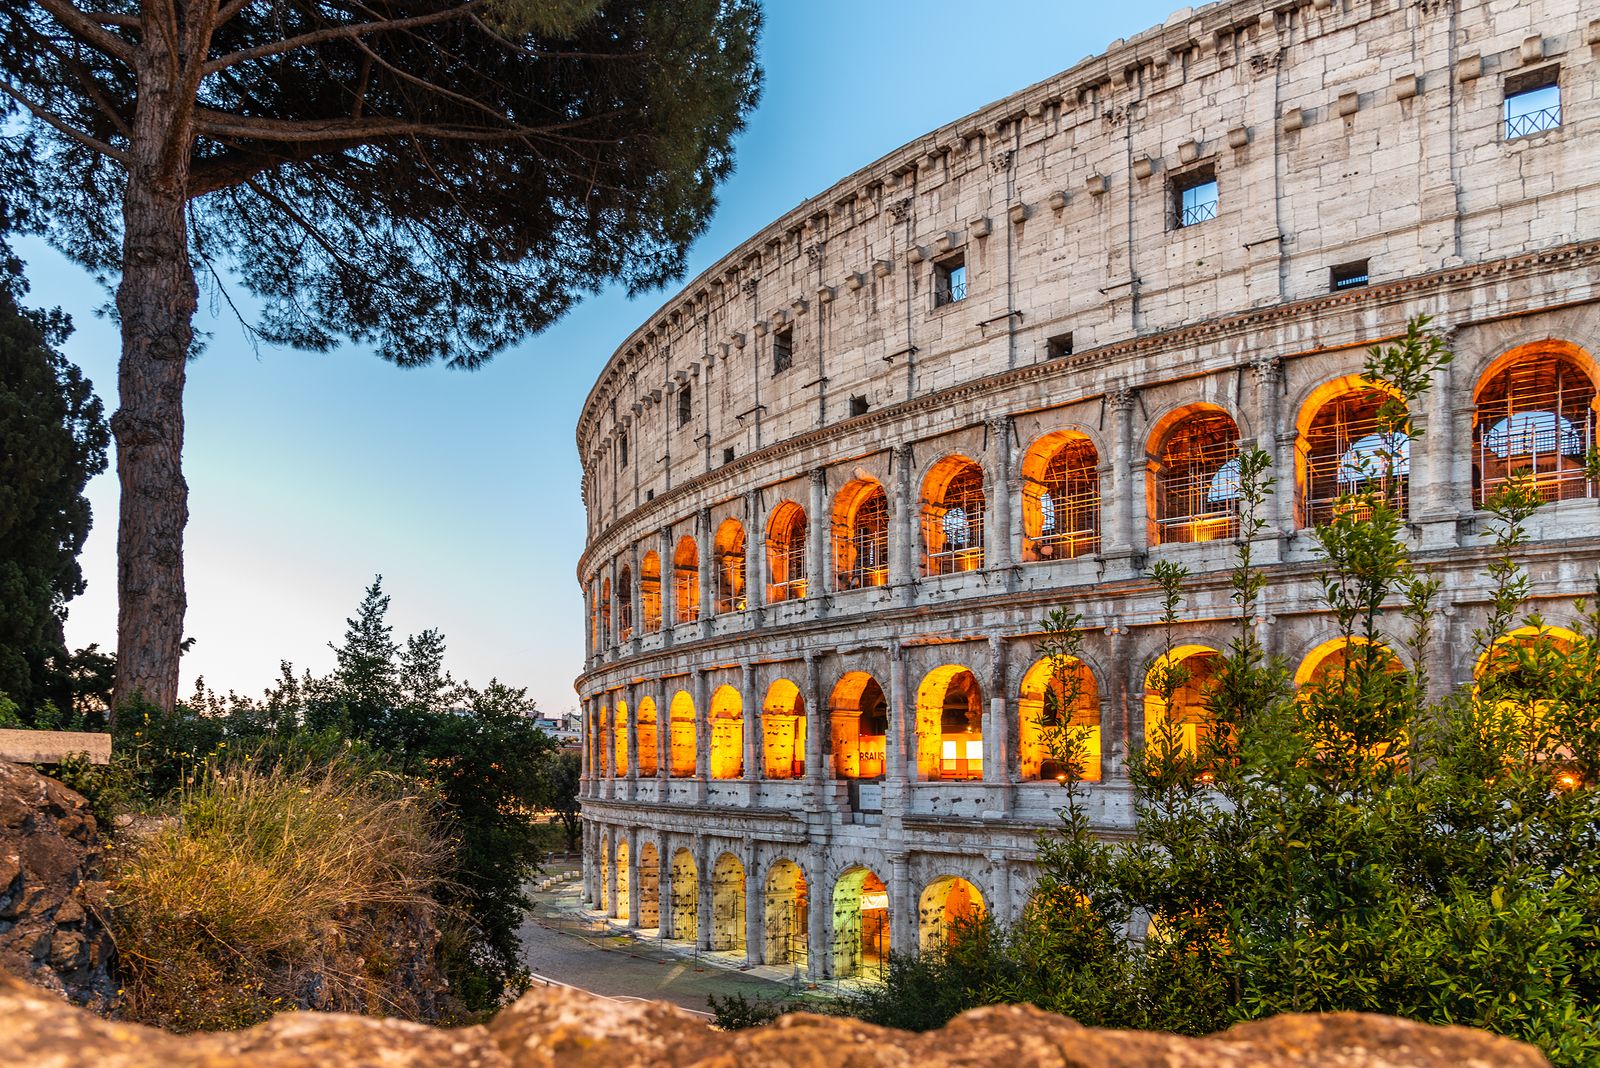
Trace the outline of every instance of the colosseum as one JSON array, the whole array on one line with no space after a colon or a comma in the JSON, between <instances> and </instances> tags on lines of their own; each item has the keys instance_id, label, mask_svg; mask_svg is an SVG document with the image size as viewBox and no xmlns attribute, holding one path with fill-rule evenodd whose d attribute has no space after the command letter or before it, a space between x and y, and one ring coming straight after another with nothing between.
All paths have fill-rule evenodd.
<instances>
[{"instance_id":1,"label":"colosseum","mask_svg":"<svg viewBox=\"0 0 1600 1068\"><path fill-rule=\"evenodd\" d=\"M1129 759L1159 716L1204 731L1198 692L1227 637L1241 443L1269 451L1277 479L1256 553L1269 573L1260 637L1304 679L1340 652L1321 600L1313 528L1340 494L1371 479L1377 389L1360 376L1367 348L1402 334L1410 316L1430 314L1455 354L1411 416L1424 431L1382 473L1400 483L1414 556L1444 580L1428 666L1436 688L1471 681L1473 632L1486 615L1484 501L1513 471L1530 470L1549 503L1534 516L1525 556L1535 607L1559 625L1600 567L1600 490L1584 462L1595 441L1600 318L1600 16L1580 0L1227 0L1190 11L900 148L780 217L691 282L625 339L593 386L578 424L588 542L578 570L587 608L588 659L576 684L584 713L585 896L618 924L743 961L791 967L815 979L871 975L887 957L943 938L951 918L980 910L1009 921L1028 899L1037 833L1054 825L1062 794L1038 730L1047 677L1038 652L1042 617L1059 605L1083 615L1082 690L1071 720L1089 729L1089 810L1106 837L1130 830ZM1152 564L1177 560L1194 573L1176 652L1194 677L1167 705L1144 691L1162 648Z\"/></svg>"}]
</instances>

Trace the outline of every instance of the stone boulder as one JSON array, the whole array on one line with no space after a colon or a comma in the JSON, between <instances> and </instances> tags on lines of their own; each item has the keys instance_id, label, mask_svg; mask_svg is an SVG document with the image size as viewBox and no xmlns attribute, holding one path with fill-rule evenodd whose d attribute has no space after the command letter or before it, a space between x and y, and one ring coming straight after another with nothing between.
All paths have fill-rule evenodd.
<instances>
[{"instance_id":1,"label":"stone boulder","mask_svg":"<svg viewBox=\"0 0 1600 1068\"><path fill-rule=\"evenodd\" d=\"M1240 1026L1208 1038L1093 1030L1030 1007L992 1007L966 1013L941 1030L917 1036L842 1019L795 1014L762 1028L723 1034L681 1009L662 1003L614 1001L567 989L545 988L529 993L487 1025L440 1031L417 1023L295 1011L241 1032L177 1037L152 1028L106 1021L0 973L0 1063L46 1068L331 1068L379 1065L390 1068L625 1068L640 1066L724 1068L1059 1068L1271 1068L1549 1068L1545 1057L1528 1045L1463 1028L1430 1026L1392 1018L1354 1014L1290 1015Z\"/></svg>"},{"instance_id":2,"label":"stone boulder","mask_svg":"<svg viewBox=\"0 0 1600 1068\"><path fill-rule=\"evenodd\" d=\"M0 761L0 968L80 1004L105 1011L117 990L111 971L114 948L101 919L105 888L96 878L100 846L95 821L83 796L26 766Z\"/></svg>"}]
</instances>

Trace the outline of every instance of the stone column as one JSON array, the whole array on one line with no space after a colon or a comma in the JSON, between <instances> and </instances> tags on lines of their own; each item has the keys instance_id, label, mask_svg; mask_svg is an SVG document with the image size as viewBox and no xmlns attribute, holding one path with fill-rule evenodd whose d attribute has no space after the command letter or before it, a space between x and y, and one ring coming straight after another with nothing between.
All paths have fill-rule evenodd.
<instances>
[{"instance_id":1,"label":"stone column","mask_svg":"<svg viewBox=\"0 0 1600 1068\"><path fill-rule=\"evenodd\" d=\"M998 922L1003 925L1016 923L1018 910L1015 903L1011 884L1009 864L1003 851L993 850L987 855L993 875L992 882L993 901L988 904Z\"/></svg>"},{"instance_id":2,"label":"stone column","mask_svg":"<svg viewBox=\"0 0 1600 1068\"><path fill-rule=\"evenodd\" d=\"M886 747L885 810L906 811L909 807L908 783L913 777L915 734L915 698L909 691L905 653L897 640L888 647L890 666L890 721Z\"/></svg>"},{"instance_id":3,"label":"stone column","mask_svg":"<svg viewBox=\"0 0 1600 1068\"><path fill-rule=\"evenodd\" d=\"M626 833L628 852L627 890L629 901L628 917L626 923L629 928L636 929L640 927L640 861L638 849L638 833L636 828L630 827Z\"/></svg>"},{"instance_id":4,"label":"stone column","mask_svg":"<svg viewBox=\"0 0 1600 1068\"><path fill-rule=\"evenodd\" d=\"M673 629L676 624L676 600L674 556L675 546L671 528L666 526L659 534L660 546L658 553L660 564L660 593L662 620L663 647L670 647L673 640Z\"/></svg>"},{"instance_id":5,"label":"stone column","mask_svg":"<svg viewBox=\"0 0 1600 1068\"><path fill-rule=\"evenodd\" d=\"M987 503L985 521L985 564L987 568L1008 575L1017 562L1012 536L1012 506L1017 495L1012 476L1012 420L1008 415L989 420L987 424L989 468L985 474Z\"/></svg>"},{"instance_id":6,"label":"stone column","mask_svg":"<svg viewBox=\"0 0 1600 1068\"><path fill-rule=\"evenodd\" d=\"M601 782L601 798L610 800L616 796L615 712L614 704L616 696L615 691L606 691L602 698L601 721L601 760L604 771Z\"/></svg>"},{"instance_id":7,"label":"stone column","mask_svg":"<svg viewBox=\"0 0 1600 1068\"><path fill-rule=\"evenodd\" d=\"M698 580L700 637L707 640L711 635L711 623L715 608L714 583L716 568L714 534L711 528L711 514L709 508L702 508L698 515Z\"/></svg>"},{"instance_id":8,"label":"stone column","mask_svg":"<svg viewBox=\"0 0 1600 1068\"><path fill-rule=\"evenodd\" d=\"M753 966L764 964L764 911L765 899L764 888L758 874L755 845L747 839L742 858L745 874L745 912L744 921L747 964Z\"/></svg>"},{"instance_id":9,"label":"stone column","mask_svg":"<svg viewBox=\"0 0 1600 1068\"><path fill-rule=\"evenodd\" d=\"M637 784L639 776L639 718L637 705L639 688L633 684L628 684L623 691L626 695L627 704L625 753L627 762L626 778L628 800L635 800L638 795Z\"/></svg>"},{"instance_id":10,"label":"stone column","mask_svg":"<svg viewBox=\"0 0 1600 1068\"><path fill-rule=\"evenodd\" d=\"M1122 671L1106 675L1100 699L1101 719L1102 781L1126 781L1127 759L1132 738L1142 739L1143 726L1142 703L1135 709L1131 704L1130 676L1138 672L1140 666L1132 662L1133 650L1128 626L1114 618L1105 629L1110 651L1109 664L1124 666Z\"/></svg>"},{"instance_id":11,"label":"stone column","mask_svg":"<svg viewBox=\"0 0 1600 1068\"><path fill-rule=\"evenodd\" d=\"M1129 574L1138 569L1145 542L1143 533L1135 530L1136 518L1144 510L1135 506L1144 499L1142 451L1134 436L1133 425L1133 409L1137 401L1137 390L1120 386L1107 394L1112 413L1112 484L1110 496L1102 492L1103 553L1108 559L1108 573Z\"/></svg>"},{"instance_id":12,"label":"stone column","mask_svg":"<svg viewBox=\"0 0 1600 1068\"><path fill-rule=\"evenodd\" d=\"M805 751L807 794L806 811L822 811L827 779L827 755L830 748L828 734L831 723L827 697L823 690L820 665L814 650L808 648L804 654L804 691L806 734Z\"/></svg>"},{"instance_id":13,"label":"stone column","mask_svg":"<svg viewBox=\"0 0 1600 1068\"><path fill-rule=\"evenodd\" d=\"M1006 643L998 633L989 636L988 721L983 727L984 757L984 781L1001 785L998 796L1000 814L1008 813L1012 806L1012 784L1016 781L1012 762L1013 739L1012 717L1007 675L1008 661Z\"/></svg>"},{"instance_id":14,"label":"stone column","mask_svg":"<svg viewBox=\"0 0 1600 1068\"><path fill-rule=\"evenodd\" d=\"M753 664L747 661L740 665L740 693L743 716L742 749L743 753L743 779L750 783L755 783L763 777L762 756L763 708L762 696L756 692L755 669Z\"/></svg>"},{"instance_id":15,"label":"stone column","mask_svg":"<svg viewBox=\"0 0 1600 1068\"><path fill-rule=\"evenodd\" d=\"M710 843L701 837L696 842L695 854L698 871L697 934L697 947L705 951L711 950L711 936L714 923L713 898L713 870Z\"/></svg>"},{"instance_id":16,"label":"stone column","mask_svg":"<svg viewBox=\"0 0 1600 1068\"><path fill-rule=\"evenodd\" d=\"M833 912L832 887L824 884L819 872L814 868L804 874L816 882L808 884L806 920L807 926L807 974L811 980L829 979L832 969L831 923Z\"/></svg>"},{"instance_id":17,"label":"stone column","mask_svg":"<svg viewBox=\"0 0 1600 1068\"><path fill-rule=\"evenodd\" d=\"M898 852L889 854L890 870L888 885L890 904L890 952L906 953L916 952L918 945L918 889L911 884L908 853Z\"/></svg>"},{"instance_id":18,"label":"stone column","mask_svg":"<svg viewBox=\"0 0 1600 1068\"><path fill-rule=\"evenodd\" d=\"M658 787L658 800L667 800L667 788L664 781L670 778L671 700L671 684L663 680L656 680L656 732L657 768L656 777L664 782Z\"/></svg>"},{"instance_id":19,"label":"stone column","mask_svg":"<svg viewBox=\"0 0 1600 1068\"><path fill-rule=\"evenodd\" d=\"M593 774L593 749L592 700L587 697L580 697L579 707L582 711L579 721L580 727L580 757L581 761L580 784L580 797L589 797Z\"/></svg>"},{"instance_id":20,"label":"stone column","mask_svg":"<svg viewBox=\"0 0 1600 1068\"><path fill-rule=\"evenodd\" d=\"M1272 468L1269 473L1275 480L1273 492L1264 505L1265 534L1279 536L1291 534L1295 529L1295 501L1297 485L1296 463L1293 453L1294 434L1284 435L1279 428L1282 386L1284 379L1282 358L1270 356L1255 361L1252 366L1255 381L1257 430L1255 444L1272 458Z\"/></svg>"},{"instance_id":21,"label":"stone column","mask_svg":"<svg viewBox=\"0 0 1600 1068\"><path fill-rule=\"evenodd\" d=\"M766 517L761 505L759 491L750 490L745 495L746 539L746 600L748 625L757 628L763 626L769 569L767 556Z\"/></svg>"},{"instance_id":22,"label":"stone column","mask_svg":"<svg viewBox=\"0 0 1600 1068\"><path fill-rule=\"evenodd\" d=\"M629 651L638 651L645 631L643 614L642 591L639 544L636 540L628 548L630 574L629 605L630 617L632 621L632 643Z\"/></svg>"},{"instance_id":23,"label":"stone column","mask_svg":"<svg viewBox=\"0 0 1600 1068\"><path fill-rule=\"evenodd\" d=\"M618 917L617 870L615 844L616 846L616 828L608 827L605 832L603 845L606 859L605 869L606 891L605 912L606 916L613 919Z\"/></svg>"},{"instance_id":24,"label":"stone column","mask_svg":"<svg viewBox=\"0 0 1600 1068\"><path fill-rule=\"evenodd\" d=\"M825 614L826 604L825 595L833 591L835 582L831 559L831 517L827 496L827 473L823 467L810 471L809 486L807 540L805 558L808 599L815 605L814 615Z\"/></svg>"},{"instance_id":25,"label":"stone column","mask_svg":"<svg viewBox=\"0 0 1600 1068\"><path fill-rule=\"evenodd\" d=\"M918 569L917 498L912 482L914 457L910 446L902 445L894 448L894 479L892 513L890 520L890 583L897 590L900 603L908 605L914 600Z\"/></svg>"},{"instance_id":26,"label":"stone column","mask_svg":"<svg viewBox=\"0 0 1600 1068\"><path fill-rule=\"evenodd\" d=\"M696 786L695 794L697 801L704 802L707 792L707 786L710 774L710 726L709 689L706 670L695 668L692 693L695 706Z\"/></svg>"},{"instance_id":27,"label":"stone column","mask_svg":"<svg viewBox=\"0 0 1600 1068\"><path fill-rule=\"evenodd\" d=\"M658 843L658 888L659 936L664 940L672 940L678 938L672 914L672 874L671 858L675 850L669 839L663 837Z\"/></svg>"},{"instance_id":28,"label":"stone column","mask_svg":"<svg viewBox=\"0 0 1600 1068\"><path fill-rule=\"evenodd\" d=\"M1423 410L1413 422L1425 432L1412 453L1408 487L1410 492L1409 513L1413 528L1420 526L1422 547L1432 549L1456 548L1460 542L1457 525L1463 501L1468 509L1474 508L1470 478L1457 483L1455 470L1458 457L1457 428L1469 426L1474 408L1470 391L1457 398L1453 391L1453 364L1446 364L1434 373L1431 390L1423 397ZM1447 343L1455 340L1456 332L1447 331ZM1470 472L1471 456L1462 468Z\"/></svg>"}]
</instances>

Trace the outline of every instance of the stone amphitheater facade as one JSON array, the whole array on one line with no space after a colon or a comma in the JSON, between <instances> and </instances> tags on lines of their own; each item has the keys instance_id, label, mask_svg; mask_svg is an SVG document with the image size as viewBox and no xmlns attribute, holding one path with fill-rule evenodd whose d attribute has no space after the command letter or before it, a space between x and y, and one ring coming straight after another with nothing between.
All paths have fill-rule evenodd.
<instances>
[{"instance_id":1,"label":"stone amphitheater facade","mask_svg":"<svg viewBox=\"0 0 1600 1068\"><path fill-rule=\"evenodd\" d=\"M942 936L950 918L981 907L1009 921L1027 901L1037 832L1053 825L1062 794L1039 740L1041 618L1060 605L1084 617L1079 723L1091 728L1089 807L1106 836L1129 830L1128 755L1158 714L1204 731L1192 692L1165 709L1144 691L1163 644L1151 564L1170 559L1193 571L1178 651L1200 682L1227 638L1240 443L1268 450L1277 480L1256 554L1269 573L1260 637L1304 678L1339 655L1321 599L1312 527L1342 491L1383 478L1404 497L1414 556L1444 580L1428 667L1439 688L1471 680L1473 632L1486 615L1484 498L1514 469L1532 470L1550 503L1535 515L1525 556L1535 607L1559 625L1600 567L1600 491L1582 463L1594 443L1600 329L1600 17L1583 0L1231 0L1190 11L898 149L774 221L694 280L629 336L598 377L577 427L589 537L578 571L587 606L588 660L576 684L584 713L585 894L618 922L711 951L843 978ZM1376 393L1360 376L1367 347L1399 336L1415 314L1430 314L1456 354L1412 417L1425 434L1398 454L1372 446Z\"/></svg>"}]
</instances>

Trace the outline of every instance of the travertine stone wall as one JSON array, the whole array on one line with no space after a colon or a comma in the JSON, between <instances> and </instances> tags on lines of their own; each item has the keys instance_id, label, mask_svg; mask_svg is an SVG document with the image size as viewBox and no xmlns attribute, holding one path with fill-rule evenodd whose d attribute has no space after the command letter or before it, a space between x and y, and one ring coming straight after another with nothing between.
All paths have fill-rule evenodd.
<instances>
[{"instance_id":1,"label":"travertine stone wall","mask_svg":"<svg viewBox=\"0 0 1600 1068\"><path fill-rule=\"evenodd\" d=\"M596 382L577 429L590 538L577 572L586 595L588 660L577 685L586 713L585 806L588 842L590 896L713 946L735 922L749 959L762 957L771 873L793 860L805 877L813 975L840 959L839 893L861 897L861 868L885 885L893 948L918 945L923 889L950 875L964 879L1004 919L1026 901L1034 832L1050 823L1059 789L1021 776L1019 703L1044 613L1061 604L1083 614L1099 713L1102 776L1090 799L1104 834L1127 831L1126 755L1144 731L1144 678L1160 646L1150 562L1175 558L1195 572L1183 640L1219 649L1227 634L1229 541L1155 545L1148 486L1157 436L1178 412L1209 405L1276 458L1277 489L1258 556L1271 569L1262 637L1296 664L1329 639L1299 485L1304 419L1331 382L1360 371L1366 347L1402 333L1409 316L1431 314L1456 354L1414 417L1426 433L1410 450L1409 529L1418 557L1445 579L1429 667L1440 688L1471 677L1471 635L1484 614L1485 517L1474 489L1474 423L1479 385L1514 351L1564 354L1593 378L1600 332L1600 12L1579 0L1225 0L1168 22L897 150L780 218L690 283L627 339ZM1100 549L1072 559L1025 562L1022 464L1037 440L1065 429L1090 440L1099 459ZM1593 484L1537 514L1527 560L1535 601L1559 623L1600 565L1600 507ZM983 778L940 782L918 772L916 710L925 682L952 665L970 669L981 691ZM981 569L928 576L920 520L926 476L952 455L981 466L987 505ZM833 509L842 489L863 478L882 483L890 512L886 585L841 590L832 565ZM830 760L836 684L850 672L870 673L888 700L887 770L880 783L846 782ZM768 518L786 500L806 511L805 597L766 604ZM794 778L765 777L762 711L778 683L802 700L804 771ZM1560 125L1529 136L1506 136L1506 87L1547 72L1559 83ZM717 612L712 539L728 518L742 522L749 549L747 601ZM1173 191L1207 168L1218 183L1216 218L1177 227ZM693 707L694 774L672 777L669 708L678 694ZM639 565L651 550L661 558L663 628L644 628ZM673 549L692 536L701 564L692 590L673 590ZM738 917L712 875L724 854L735 857L746 881ZM640 775L638 708L654 706L657 775ZM958 257L966 268L966 298L940 304L938 273ZM1369 285L1330 292L1330 267L1367 260ZM626 567L631 611L600 611L603 588L620 592ZM717 694L743 711L738 724L709 719ZM774 366L779 331L793 348L791 366ZM1071 334L1071 354L1052 357L1051 340ZM675 885L693 877L693 917ZM674 624L690 592L699 608Z\"/></svg>"}]
</instances>

